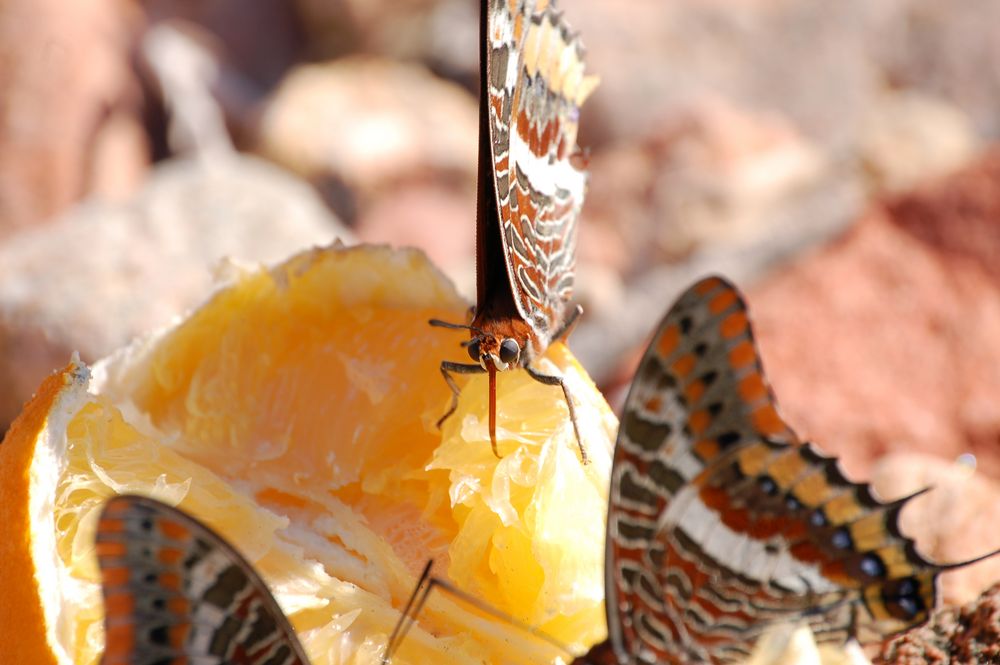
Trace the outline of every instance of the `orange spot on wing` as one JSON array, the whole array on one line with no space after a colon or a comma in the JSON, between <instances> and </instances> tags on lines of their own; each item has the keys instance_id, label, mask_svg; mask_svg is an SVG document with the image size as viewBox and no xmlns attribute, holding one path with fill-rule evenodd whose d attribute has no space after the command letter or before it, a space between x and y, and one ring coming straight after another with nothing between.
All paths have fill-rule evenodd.
<instances>
[{"instance_id":1,"label":"orange spot on wing","mask_svg":"<svg viewBox=\"0 0 1000 665\"><path fill-rule=\"evenodd\" d=\"M692 404L699 400L704 393L705 389L704 383L700 381L694 381L684 389L684 393L689 405Z\"/></svg>"},{"instance_id":2,"label":"orange spot on wing","mask_svg":"<svg viewBox=\"0 0 1000 665\"><path fill-rule=\"evenodd\" d=\"M168 548L166 547L159 550L157 554L157 559L162 563L166 565L173 565L182 559L184 552L183 550L176 548Z\"/></svg>"},{"instance_id":3,"label":"orange spot on wing","mask_svg":"<svg viewBox=\"0 0 1000 665\"><path fill-rule=\"evenodd\" d=\"M695 293L702 296L706 295L722 284L720 279L713 277L704 279L704 280L695 285L694 289Z\"/></svg>"},{"instance_id":4,"label":"orange spot on wing","mask_svg":"<svg viewBox=\"0 0 1000 665\"><path fill-rule=\"evenodd\" d=\"M736 294L732 290L727 290L712 298L709 304L709 310L716 315L720 314L734 304L737 300Z\"/></svg>"},{"instance_id":5,"label":"orange spot on wing","mask_svg":"<svg viewBox=\"0 0 1000 665\"><path fill-rule=\"evenodd\" d=\"M721 325L720 330L724 338L729 339L740 335L744 333L748 325L748 320L744 311L738 311L732 313L724 319Z\"/></svg>"},{"instance_id":6,"label":"orange spot on wing","mask_svg":"<svg viewBox=\"0 0 1000 665\"><path fill-rule=\"evenodd\" d=\"M710 416L707 411L701 410L691 414L688 420L688 426L691 432L695 434L701 434L707 428L711 421Z\"/></svg>"},{"instance_id":7,"label":"orange spot on wing","mask_svg":"<svg viewBox=\"0 0 1000 665\"><path fill-rule=\"evenodd\" d=\"M823 553L816 545L809 541L804 541L790 547L789 551L792 556L801 561L807 563L814 563L822 561L826 558Z\"/></svg>"},{"instance_id":8,"label":"orange spot on wing","mask_svg":"<svg viewBox=\"0 0 1000 665\"><path fill-rule=\"evenodd\" d=\"M190 610L190 603L184 596L175 596L168 599L167 604L167 609L172 613L178 616L186 616Z\"/></svg>"},{"instance_id":9,"label":"orange spot on wing","mask_svg":"<svg viewBox=\"0 0 1000 665\"><path fill-rule=\"evenodd\" d=\"M191 627L189 623L181 623L170 627L168 640L174 647L179 649L183 647L190 632Z\"/></svg>"},{"instance_id":10,"label":"orange spot on wing","mask_svg":"<svg viewBox=\"0 0 1000 665\"><path fill-rule=\"evenodd\" d=\"M129 616L133 614L135 608L134 597L131 592L115 592L106 595L104 601L105 614L109 617L114 617Z\"/></svg>"},{"instance_id":11,"label":"orange spot on wing","mask_svg":"<svg viewBox=\"0 0 1000 665\"><path fill-rule=\"evenodd\" d=\"M762 399L766 398L768 394L766 386L761 375L757 373L752 373L740 381L738 387L738 391L741 398L748 403L754 403Z\"/></svg>"},{"instance_id":12,"label":"orange spot on wing","mask_svg":"<svg viewBox=\"0 0 1000 665\"><path fill-rule=\"evenodd\" d=\"M736 533L746 533L751 525L749 512L745 509L735 509L730 507L727 509L720 509L720 518L723 524L724 524Z\"/></svg>"},{"instance_id":13,"label":"orange spot on wing","mask_svg":"<svg viewBox=\"0 0 1000 665\"><path fill-rule=\"evenodd\" d=\"M739 369L756 361L756 352L752 343L748 339L738 343L729 353L729 358L730 364L733 369Z\"/></svg>"},{"instance_id":14,"label":"orange spot on wing","mask_svg":"<svg viewBox=\"0 0 1000 665\"><path fill-rule=\"evenodd\" d=\"M669 357L677 347L680 337L680 330L678 324L673 324L665 329L658 340L656 346L657 353L662 357Z\"/></svg>"},{"instance_id":15,"label":"orange spot on wing","mask_svg":"<svg viewBox=\"0 0 1000 665\"><path fill-rule=\"evenodd\" d=\"M718 455L720 450L719 445L716 441L709 439L702 439L696 443L693 447L694 452L705 461L712 459Z\"/></svg>"},{"instance_id":16,"label":"orange spot on wing","mask_svg":"<svg viewBox=\"0 0 1000 665\"><path fill-rule=\"evenodd\" d=\"M121 519L109 519L106 516L99 521L98 531L104 533L120 533L125 531L125 521Z\"/></svg>"},{"instance_id":17,"label":"orange spot on wing","mask_svg":"<svg viewBox=\"0 0 1000 665\"><path fill-rule=\"evenodd\" d=\"M653 396L645 402L643 406L645 410L654 413L658 413L662 407L662 400L660 396Z\"/></svg>"},{"instance_id":18,"label":"orange spot on wing","mask_svg":"<svg viewBox=\"0 0 1000 665\"><path fill-rule=\"evenodd\" d=\"M162 520L159 524L159 531L168 538L174 540L187 540L190 536L190 531L186 526L178 522L166 520Z\"/></svg>"},{"instance_id":19,"label":"orange spot on wing","mask_svg":"<svg viewBox=\"0 0 1000 665\"><path fill-rule=\"evenodd\" d=\"M114 587L126 585L130 576L130 572L128 568L124 566L115 566L113 567L103 567L101 570L103 583L105 587Z\"/></svg>"},{"instance_id":20,"label":"orange spot on wing","mask_svg":"<svg viewBox=\"0 0 1000 665\"><path fill-rule=\"evenodd\" d=\"M181 583L180 577L174 573L166 572L159 575L159 582L161 586L167 589L175 591L180 591Z\"/></svg>"},{"instance_id":21,"label":"orange spot on wing","mask_svg":"<svg viewBox=\"0 0 1000 665\"><path fill-rule=\"evenodd\" d=\"M104 663L111 659L119 659L124 660L131 655L134 648L134 625L131 623L121 623L107 626L105 637L105 642Z\"/></svg>"},{"instance_id":22,"label":"orange spot on wing","mask_svg":"<svg viewBox=\"0 0 1000 665\"><path fill-rule=\"evenodd\" d=\"M859 581L854 578L848 573L842 560L835 560L825 564L821 568L821 572L823 576L832 581L848 588L854 588L859 586Z\"/></svg>"},{"instance_id":23,"label":"orange spot on wing","mask_svg":"<svg viewBox=\"0 0 1000 665\"><path fill-rule=\"evenodd\" d=\"M770 436L775 436L783 433L787 430L787 426L778 414L773 405L767 404L754 411L751 415L751 420L757 430L765 435Z\"/></svg>"},{"instance_id":24,"label":"orange spot on wing","mask_svg":"<svg viewBox=\"0 0 1000 665\"><path fill-rule=\"evenodd\" d=\"M686 376L691 372L695 365L696 360L693 354L687 354L678 359L671 367L671 371L677 376L682 378Z\"/></svg>"}]
</instances>

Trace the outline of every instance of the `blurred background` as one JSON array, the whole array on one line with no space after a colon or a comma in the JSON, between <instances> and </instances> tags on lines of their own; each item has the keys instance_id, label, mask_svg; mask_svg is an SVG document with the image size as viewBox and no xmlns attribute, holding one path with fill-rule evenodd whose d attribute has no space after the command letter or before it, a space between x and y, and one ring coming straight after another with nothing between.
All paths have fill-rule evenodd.
<instances>
[{"instance_id":1,"label":"blurred background","mask_svg":"<svg viewBox=\"0 0 1000 665\"><path fill-rule=\"evenodd\" d=\"M800 433L841 457L847 469L893 496L931 484L945 488L906 511L911 523L949 522L927 537L945 560L969 556L999 545L983 525L1000 521L1000 131L1000 4L992 0L629 0L564 0L559 4L588 47L588 67L602 82L583 109L580 142L589 153L590 185L581 225L577 279L586 314L570 345L616 407L647 337L676 295L697 277L716 270L734 279L747 293L768 372L786 415ZM90 0L6 0L0 7L0 431L45 376L77 350L90 363L197 304L230 261L275 261L301 248L339 239L420 246L471 297L474 293L478 4L472 0Z\"/></svg>"}]
</instances>

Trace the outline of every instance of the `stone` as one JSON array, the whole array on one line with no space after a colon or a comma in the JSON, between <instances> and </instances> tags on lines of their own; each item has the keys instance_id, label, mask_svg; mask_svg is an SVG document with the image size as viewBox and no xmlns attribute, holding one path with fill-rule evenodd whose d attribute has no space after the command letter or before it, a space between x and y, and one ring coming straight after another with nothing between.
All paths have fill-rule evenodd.
<instances>
[{"instance_id":1,"label":"stone","mask_svg":"<svg viewBox=\"0 0 1000 665\"><path fill-rule=\"evenodd\" d=\"M139 16L127 3L111 0L68 4L58 0L8 0L0 11L0 166L0 240L19 231L43 223L89 195L125 198L139 185L149 162L149 147L142 128L138 82L129 65L129 52Z\"/></svg>"},{"instance_id":2,"label":"stone","mask_svg":"<svg viewBox=\"0 0 1000 665\"><path fill-rule=\"evenodd\" d=\"M477 101L461 87L437 78L418 66L357 57L316 65L302 65L291 73L261 110L257 151L321 187L333 182L354 196L358 213L382 191L397 187L404 181L425 182L436 180L471 185L475 180L478 128Z\"/></svg>"},{"instance_id":3,"label":"stone","mask_svg":"<svg viewBox=\"0 0 1000 665\"><path fill-rule=\"evenodd\" d=\"M946 175L964 166L971 161L978 146L978 139L970 118L957 107L942 100L912 91L887 93L880 98L863 122L859 136L862 170L874 191L903 192L927 180Z\"/></svg>"},{"instance_id":4,"label":"stone","mask_svg":"<svg viewBox=\"0 0 1000 665\"><path fill-rule=\"evenodd\" d=\"M0 246L0 386L0 430L4 429L42 379L78 350L85 362L93 362L139 335L156 329L203 300L211 292L212 268L225 257L241 260L274 262L306 246L328 243L336 238L351 242L351 234L340 226L306 184L257 159L235 157L209 166L186 160L163 163L135 198L125 204L89 203L80 206L52 224L20 233Z\"/></svg>"}]
</instances>

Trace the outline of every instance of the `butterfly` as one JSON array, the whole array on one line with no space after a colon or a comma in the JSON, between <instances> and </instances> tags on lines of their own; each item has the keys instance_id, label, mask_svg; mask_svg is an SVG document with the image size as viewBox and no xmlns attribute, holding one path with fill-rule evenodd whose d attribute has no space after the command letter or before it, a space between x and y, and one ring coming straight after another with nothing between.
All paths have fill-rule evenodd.
<instances>
[{"instance_id":1,"label":"butterfly","mask_svg":"<svg viewBox=\"0 0 1000 665\"><path fill-rule=\"evenodd\" d=\"M433 326L470 330L470 339L463 344L474 364L443 361L440 369L452 393L451 407L438 422L439 426L456 410L459 391L452 374L489 373L489 427L492 450L498 457L496 437L496 373L513 368L524 368L535 381L562 388L583 463L588 460L579 432L573 400L562 376L543 373L531 365L553 341L565 339L583 309L569 306L574 279L577 220L584 196L586 173L574 165L579 108L597 83L595 78L584 75L583 50L578 36L571 33L562 16L549 0L482 0L480 30L480 71L481 77L477 219L477 305L470 325L431 320Z\"/></svg>"},{"instance_id":2,"label":"butterfly","mask_svg":"<svg viewBox=\"0 0 1000 665\"><path fill-rule=\"evenodd\" d=\"M157 665L165 663L256 665L309 665L308 657L278 604L249 562L210 528L185 513L153 499L125 494L107 501L98 521L96 549L103 585L106 645L101 665Z\"/></svg>"},{"instance_id":3,"label":"butterfly","mask_svg":"<svg viewBox=\"0 0 1000 665\"><path fill-rule=\"evenodd\" d=\"M806 622L819 642L874 641L925 622L936 603L936 579L942 571L974 563L999 552L962 563L939 564L922 557L899 527L899 514L907 502L922 492L886 504L877 498L869 485L847 480L834 460L800 439L779 415L775 398L765 378L743 298L732 284L716 276L695 284L680 297L660 323L638 367L623 410L612 466L606 539L605 580L608 639L573 664L724 663L745 658L763 632L779 622Z\"/></svg>"}]
</instances>

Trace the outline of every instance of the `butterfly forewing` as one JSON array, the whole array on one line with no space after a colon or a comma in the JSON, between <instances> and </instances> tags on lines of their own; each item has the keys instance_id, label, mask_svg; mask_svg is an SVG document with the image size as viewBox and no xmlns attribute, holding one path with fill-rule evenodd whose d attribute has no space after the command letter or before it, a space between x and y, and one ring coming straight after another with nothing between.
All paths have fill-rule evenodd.
<instances>
[{"instance_id":1,"label":"butterfly forewing","mask_svg":"<svg viewBox=\"0 0 1000 665\"><path fill-rule=\"evenodd\" d=\"M150 665L175 662L202 665L308 665L309 660L273 596L245 558L209 528L183 512L152 499L135 496L118 496L108 501L100 517L95 545L102 576L105 610L106 645L102 665Z\"/></svg>"},{"instance_id":2,"label":"butterfly forewing","mask_svg":"<svg viewBox=\"0 0 1000 665\"><path fill-rule=\"evenodd\" d=\"M586 183L586 174L571 163L576 147L579 107L597 82L584 74L582 46L552 3L542 0L529 2L490 0L486 7L485 71L484 88L488 149L483 156L492 156L493 201L484 202L496 210L496 215L480 215L480 224L499 224L506 275L519 316L531 326L543 349L566 316L566 304L572 295L577 221ZM480 266L480 308L483 304L485 266Z\"/></svg>"},{"instance_id":3,"label":"butterfly forewing","mask_svg":"<svg viewBox=\"0 0 1000 665\"><path fill-rule=\"evenodd\" d=\"M746 656L762 632L780 621L808 622L820 641L871 640L924 621L935 601L935 578L942 568L922 558L898 528L898 514L906 500L887 505L875 498L867 485L849 482L832 459L800 441L780 416L762 369L743 300L734 286L719 278L708 278L690 288L663 319L639 366L624 409L613 465L608 519L606 579L609 638L622 663L729 662Z\"/></svg>"}]
</instances>

